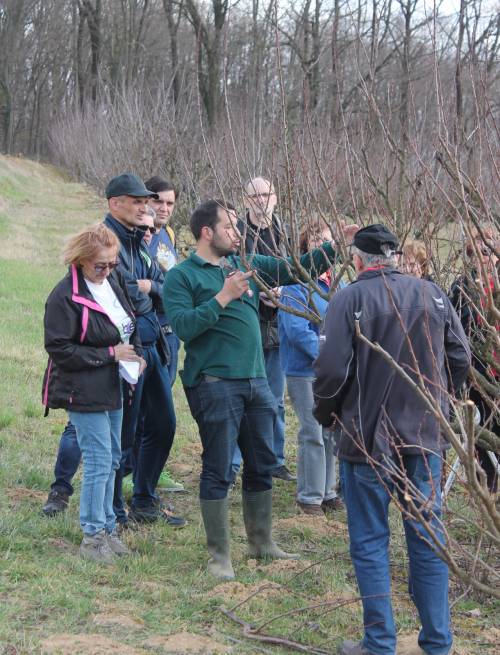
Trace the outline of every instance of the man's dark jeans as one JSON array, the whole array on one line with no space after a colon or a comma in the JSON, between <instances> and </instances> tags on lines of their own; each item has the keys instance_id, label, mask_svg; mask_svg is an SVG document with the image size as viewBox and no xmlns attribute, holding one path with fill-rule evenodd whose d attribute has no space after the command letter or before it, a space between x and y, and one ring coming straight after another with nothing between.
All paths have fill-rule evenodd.
<instances>
[{"instance_id":1,"label":"man's dark jeans","mask_svg":"<svg viewBox=\"0 0 500 655\"><path fill-rule=\"evenodd\" d=\"M122 480L128 464L135 459L134 468L134 491L131 505L135 508L144 508L154 506L157 501L155 490L161 472L169 455L175 433L176 421L171 389L171 381L167 368L162 364L156 345L143 345L143 356L147 364L144 374L140 377L133 394L129 395L128 391L124 393L122 437L122 455L120 469L116 472L114 503L114 510L119 522L125 520L125 514L122 490ZM144 429L134 459L133 454L134 443L140 414L144 415Z\"/></svg>"},{"instance_id":2,"label":"man's dark jeans","mask_svg":"<svg viewBox=\"0 0 500 655\"><path fill-rule=\"evenodd\" d=\"M57 457L54 470L55 481L51 484L51 489L68 495L72 495L74 490L72 484L72 480L78 469L81 459L81 452L77 440L76 429L69 420L61 436Z\"/></svg>"},{"instance_id":3,"label":"man's dark jeans","mask_svg":"<svg viewBox=\"0 0 500 655\"><path fill-rule=\"evenodd\" d=\"M276 466L276 459L273 449L273 437L276 414L276 401L265 378L239 379L232 380L215 378L206 375L198 386L185 389L191 412L198 425L203 448L202 459L202 470L200 480L200 498L207 500L219 500L226 497L232 480L232 461L235 444L238 443L244 462L242 481L243 489L247 491L264 491L272 488L272 472Z\"/></svg>"},{"instance_id":4,"label":"man's dark jeans","mask_svg":"<svg viewBox=\"0 0 500 655\"><path fill-rule=\"evenodd\" d=\"M170 350L170 361L167 367L171 381L172 387L176 378L178 363L178 353L180 346L180 341L175 333L172 332L166 335L166 339Z\"/></svg>"}]
</instances>

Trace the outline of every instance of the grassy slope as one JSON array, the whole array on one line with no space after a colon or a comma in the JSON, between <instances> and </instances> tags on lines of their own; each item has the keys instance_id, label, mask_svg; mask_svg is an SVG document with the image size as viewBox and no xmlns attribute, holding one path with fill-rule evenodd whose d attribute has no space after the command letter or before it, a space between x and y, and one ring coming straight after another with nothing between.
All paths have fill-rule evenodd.
<instances>
[{"instance_id":1,"label":"grassy slope","mask_svg":"<svg viewBox=\"0 0 500 655\"><path fill-rule=\"evenodd\" d=\"M39 511L50 484L58 439L65 422L64 412L53 412L43 419L39 399L45 359L42 343L42 319L44 299L63 273L60 254L64 237L84 225L101 218L105 205L80 185L65 182L54 170L25 160L0 157L0 599L0 653L119 653L162 652L172 644L165 637L182 631L206 636L206 652L222 652L229 647L235 653L286 652L279 648L242 639L240 629L217 610L222 603L229 608L261 585L271 582L282 587L263 591L236 611L253 624L290 609L324 601L342 600L356 595L349 559L345 526L342 521L313 521L295 516L293 486L278 482L275 492L277 535L284 546L302 553L302 563L258 568L244 557L244 539L239 506L239 488L232 494L233 554L239 582L218 586L204 575L206 557L202 528L196 502L196 481L199 470L199 450L196 432L179 383L174 387L179 427L171 459L173 471L191 492L177 501L177 509L189 518L189 527L176 533L159 524L129 534L126 539L137 554L108 569L79 560L78 547L81 537L78 521L78 490L65 517L47 520ZM306 615L282 618L268 628L269 632L323 646L332 652L341 636L359 637L360 612L355 604L326 613L317 609ZM481 617L465 617L464 611L478 605L469 601L456 607L459 653L493 653L489 630L493 620L492 609L481 605ZM402 635L411 635L417 627L416 614L405 594L405 573L401 534L398 521L393 547L397 618ZM188 652L189 637L175 637L173 651ZM307 564L317 560L319 564L300 574ZM295 428L289 411L289 436ZM289 438L290 455L293 459L293 438Z\"/></svg>"}]
</instances>

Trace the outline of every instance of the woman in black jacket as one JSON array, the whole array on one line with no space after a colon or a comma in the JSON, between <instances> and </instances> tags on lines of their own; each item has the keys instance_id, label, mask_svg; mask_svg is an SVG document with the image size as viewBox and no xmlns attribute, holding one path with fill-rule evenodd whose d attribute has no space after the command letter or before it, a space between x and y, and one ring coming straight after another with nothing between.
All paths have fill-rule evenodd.
<instances>
[{"instance_id":1,"label":"woman in black jacket","mask_svg":"<svg viewBox=\"0 0 500 655\"><path fill-rule=\"evenodd\" d=\"M84 535L80 550L83 557L111 564L115 557L126 554L128 550L117 536L115 518L112 506L115 472L120 462L122 407L121 376L133 384L142 372L143 360L136 352L135 319L123 279L116 270L118 253L120 244L115 234L101 223L81 231L70 239L66 248L64 260L70 267L68 273L56 286L47 299L44 318L45 346L49 356L43 387L43 402L46 408L62 408L67 410L70 420L76 428L78 442L82 453L84 469L80 503L80 521Z\"/></svg>"}]
</instances>

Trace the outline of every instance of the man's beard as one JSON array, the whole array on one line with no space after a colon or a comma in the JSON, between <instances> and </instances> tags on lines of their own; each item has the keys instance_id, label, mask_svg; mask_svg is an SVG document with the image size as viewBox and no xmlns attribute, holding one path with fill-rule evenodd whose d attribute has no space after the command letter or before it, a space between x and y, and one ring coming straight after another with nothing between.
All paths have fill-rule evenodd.
<instances>
[{"instance_id":1,"label":"man's beard","mask_svg":"<svg viewBox=\"0 0 500 655\"><path fill-rule=\"evenodd\" d=\"M214 254L218 257L226 257L226 256L234 254L236 252L236 248L234 246L232 247L223 246L219 244L212 242L212 250Z\"/></svg>"}]
</instances>

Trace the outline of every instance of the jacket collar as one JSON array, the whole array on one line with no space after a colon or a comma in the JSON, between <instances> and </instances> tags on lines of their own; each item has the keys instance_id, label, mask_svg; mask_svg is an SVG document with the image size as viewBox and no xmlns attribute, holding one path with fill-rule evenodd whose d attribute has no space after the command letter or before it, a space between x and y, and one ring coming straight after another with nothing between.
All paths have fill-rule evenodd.
<instances>
[{"instance_id":1,"label":"jacket collar","mask_svg":"<svg viewBox=\"0 0 500 655\"><path fill-rule=\"evenodd\" d=\"M129 243L131 242L140 245L143 235L141 231L136 228L129 229L117 220L108 212L104 220L105 225L111 229L118 237L123 244Z\"/></svg>"},{"instance_id":2,"label":"jacket collar","mask_svg":"<svg viewBox=\"0 0 500 655\"><path fill-rule=\"evenodd\" d=\"M261 227L254 225L250 219L248 210L246 211L244 220L240 221L243 225L246 223L248 229L254 232L261 231L267 229L272 228L276 235L281 236L281 223L277 215L273 213L272 218L271 225L267 227Z\"/></svg>"},{"instance_id":3,"label":"jacket collar","mask_svg":"<svg viewBox=\"0 0 500 655\"><path fill-rule=\"evenodd\" d=\"M70 265L69 274L71 278L72 300L77 303L99 312L106 314L108 313L96 302L85 283L82 269L74 265ZM106 278L125 310L128 311L128 303L123 293L120 285L115 277L115 273L113 272Z\"/></svg>"},{"instance_id":4,"label":"jacket collar","mask_svg":"<svg viewBox=\"0 0 500 655\"><path fill-rule=\"evenodd\" d=\"M375 267L367 269L360 273L358 277L355 282L367 279L378 277L383 275L398 274L403 274L397 268L389 266L383 266L381 267Z\"/></svg>"}]
</instances>

